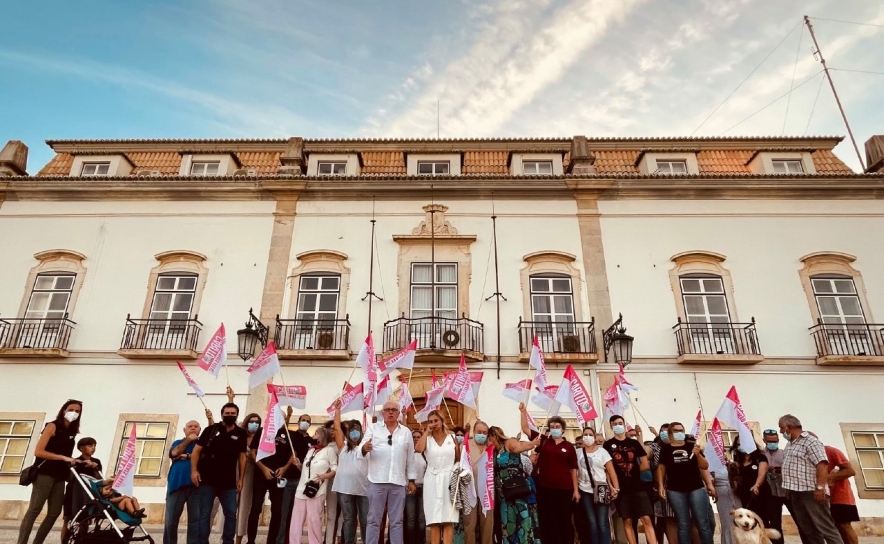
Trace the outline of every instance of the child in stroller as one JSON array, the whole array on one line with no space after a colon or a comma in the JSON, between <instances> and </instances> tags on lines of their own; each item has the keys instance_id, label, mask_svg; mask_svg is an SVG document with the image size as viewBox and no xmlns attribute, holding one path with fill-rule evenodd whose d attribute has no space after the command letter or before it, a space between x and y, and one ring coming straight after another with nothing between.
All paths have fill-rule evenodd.
<instances>
[{"instance_id":1,"label":"child in stroller","mask_svg":"<svg viewBox=\"0 0 884 544\"><path fill-rule=\"evenodd\" d=\"M140 507L138 500L136 498L123 495L112 489L113 479L107 479L102 482L100 490L100 497L113 505L118 509L133 517L142 519L146 517L145 509Z\"/></svg>"}]
</instances>

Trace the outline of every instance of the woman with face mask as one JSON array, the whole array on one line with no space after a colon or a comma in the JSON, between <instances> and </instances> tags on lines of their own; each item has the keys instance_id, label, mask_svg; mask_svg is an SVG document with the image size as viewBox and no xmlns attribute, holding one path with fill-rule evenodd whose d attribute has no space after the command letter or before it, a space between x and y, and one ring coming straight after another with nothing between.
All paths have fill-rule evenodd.
<instances>
[{"instance_id":1,"label":"woman with face mask","mask_svg":"<svg viewBox=\"0 0 884 544\"><path fill-rule=\"evenodd\" d=\"M595 432L592 428L586 428L581 438L582 446L577 452L578 474L578 484L580 493L582 509L586 516L586 528L587 534L580 534L580 542L590 544L611 544L611 533L609 519L609 504L603 504L596 501L594 496L600 484L606 484L610 491L611 499L615 499L619 491L619 485L610 454L596 442Z\"/></svg>"},{"instance_id":2,"label":"woman with face mask","mask_svg":"<svg viewBox=\"0 0 884 544\"><path fill-rule=\"evenodd\" d=\"M35 453L38 475L32 486L29 506L21 522L17 544L27 544L34 524L44 505L48 503L47 513L40 525L33 543L42 544L62 511L65 491L65 484L70 476L70 468L79 462L71 457L75 446L75 437L79 433L83 402L71 399L64 403L53 421L45 425L37 444Z\"/></svg>"},{"instance_id":3,"label":"woman with face mask","mask_svg":"<svg viewBox=\"0 0 884 544\"><path fill-rule=\"evenodd\" d=\"M337 496L343 521L342 530L343 544L355 544L357 521L362 541L365 542L368 507L367 491L368 487L368 464L367 457L361 455L358 448L363 436L361 422L352 420L343 425L341 419L341 400L335 402L334 431L335 443L339 451L337 472L332 487Z\"/></svg>"},{"instance_id":4,"label":"woman with face mask","mask_svg":"<svg viewBox=\"0 0 884 544\"><path fill-rule=\"evenodd\" d=\"M696 526L699 536L700 544L713 544L713 533L709 500L701 471L709 469L709 465L696 441L688 441L684 426L679 422L671 422L668 431L669 444L662 445L658 468L656 472L658 492L661 500L668 501L676 515L678 530L678 544L691 544L691 525Z\"/></svg>"},{"instance_id":5,"label":"woman with face mask","mask_svg":"<svg viewBox=\"0 0 884 544\"><path fill-rule=\"evenodd\" d=\"M243 481L243 487L240 493L237 515L236 537L235 540L236 544L241 544L243 537L247 535L248 531L248 519L251 508L253 489L253 482L255 462L251 456L247 456L247 460L245 473ZM251 444L255 436L261 428L261 417L255 413L251 413L243 419L241 425L242 429L246 431L248 438L248 444Z\"/></svg>"}]
</instances>

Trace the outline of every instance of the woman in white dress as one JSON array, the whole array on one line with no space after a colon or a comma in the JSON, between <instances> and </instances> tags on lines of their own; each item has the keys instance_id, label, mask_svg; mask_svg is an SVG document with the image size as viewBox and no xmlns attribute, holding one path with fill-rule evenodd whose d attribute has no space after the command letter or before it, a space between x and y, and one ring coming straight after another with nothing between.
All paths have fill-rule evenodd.
<instances>
[{"instance_id":1,"label":"woman in white dress","mask_svg":"<svg viewBox=\"0 0 884 544\"><path fill-rule=\"evenodd\" d=\"M426 524L430 529L430 544L451 544L453 540L453 525L458 519L459 514L449 493L449 482L454 467L459 461L460 451L453 435L446 429L442 415L437 409L428 415L428 426L415 447L415 453L425 455L427 465L423 487L423 499Z\"/></svg>"}]
</instances>

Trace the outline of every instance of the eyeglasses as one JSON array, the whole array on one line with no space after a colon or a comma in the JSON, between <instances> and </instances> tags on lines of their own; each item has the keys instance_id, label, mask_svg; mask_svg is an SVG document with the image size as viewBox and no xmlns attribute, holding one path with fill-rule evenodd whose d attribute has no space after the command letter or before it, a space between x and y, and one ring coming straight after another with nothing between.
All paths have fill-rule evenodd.
<instances>
[{"instance_id":1,"label":"eyeglasses","mask_svg":"<svg viewBox=\"0 0 884 544\"><path fill-rule=\"evenodd\" d=\"M387 408L389 409L384 409L381 411L388 413L394 413L399 412L399 409L395 408Z\"/></svg>"},{"instance_id":2,"label":"eyeglasses","mask_svg":"<svg viewBox=\"0 0 884 544\"><path fill-rule=\"evenodd\" d=\"M392 446L392 434L390 434L387 439L388 445Z\"/></svg>"},{"instance_id":3,"label":"eyeglasses","mask_svg":"<svg viewBox=\"0 0 884 544\"><path fill-rule=\"evenodd\" d=\"M765 435L777 435L778 433L778 431L773 429L767 429L763 431L764 436Z\"/></svg>"}]
</instances>

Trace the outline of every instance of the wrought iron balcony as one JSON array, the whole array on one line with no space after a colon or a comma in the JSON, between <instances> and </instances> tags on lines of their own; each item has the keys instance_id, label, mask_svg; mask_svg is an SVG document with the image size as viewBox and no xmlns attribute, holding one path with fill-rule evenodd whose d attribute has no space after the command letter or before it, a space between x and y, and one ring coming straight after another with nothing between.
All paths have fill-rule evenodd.
<instances>
[{"instance_id":1,"label":"wrought iron balcony","mask_svg":"<svg viewBox=\"0 0 884 544\"><path fill-rule=\"evenodd\" d=\"M338 351L349 356L349 340L350 328L349 315L342 319L281 319L277 316L276 321L275 342L278 351Z\"/></svg>"},{"instance_id":2,"label":"wrought iron balcony","mask_svg":"<svg viewBox=\"0 0 884 544\"><path fill-rule=\"evenodd\" d=\"M679 361L684 362L712 361L718 359L725 359L729 362L759 362L764 359L761 353L754 317L750 323L719 322L713 323L690 323L684 322L679 318L678 322L673 328L676 339Z\"/></svg>"},{"instance_id":3,"label":"wrought iron balcony","mask_svg":"<svg viewBox=\"0 0 884 544\"><path fill-rule=\"evenodd\" d=\"M188 319L132 319L127 315L126 322L120 349L122 355L134 357L153 357L166 355L180 357L195 357L197 352L197 345L202 328L202 324L196 317Z\"/></svg>"},{"instance_id":4,"label":"wrought iron balcony","mask_svg":"<svg viewBox=\"0 0 884 544\"><path fill-rule=\"evenodd\" d=\"M457 318L427 317L421 318L408 318L404 316L388 321L384 325L383 351L387 352L402 349L416 339L418 350L426 350L441 351L450 350L471 352L477 354L483 354L484 327L482 323L465 317Z\"/></svg>"},{"instance_id":5,"label":"wrought iron balcony","mask_svg":"<svg viewBox=\"0 0 884 544\"><path fill-rule=\"evenodd\" d=\"M884 357L884 324L835 324L818 322L819 324L809 329L814 339L819 358L834 357Z\"/></svg>"},{"instance_id":6,"label":"wrought iron balcony","mask_svg":"<svg viewBox=\"0 0 884 544\"><path fill-rule=\"evenodd\" d=\"M532 352L533 338L537 337L542 351L547 357L561 355L569 359L598 359L593 318L591 322L560 322L538 321L520 321L518 326L519 334L520 352L524 354Z\"/></svg>"},{"instance_id":7,"label":"wrought iron balcony","mask_svg":"<svg viewBox=\"0 0 884 544\"><path fill-rule=\"evenodd\" d=\"M73 327L76 323L68 319L66 313L64 318L10 318L0 319L0 349L7 355L38 355L40 351L50 355L65 355Z\"/></svg>"}]
</instances>

